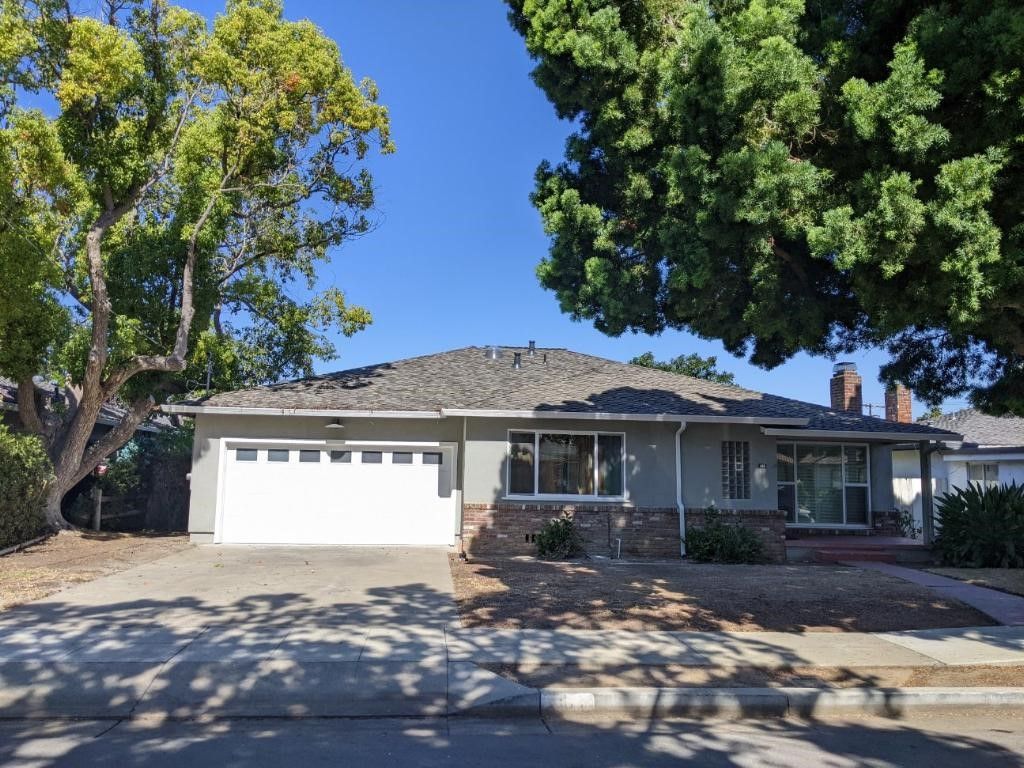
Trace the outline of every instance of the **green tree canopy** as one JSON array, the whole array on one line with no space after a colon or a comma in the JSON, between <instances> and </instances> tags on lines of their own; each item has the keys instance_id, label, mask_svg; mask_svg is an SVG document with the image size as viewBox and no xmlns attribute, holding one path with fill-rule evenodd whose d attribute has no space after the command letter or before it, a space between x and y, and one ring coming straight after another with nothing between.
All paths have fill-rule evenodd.
<instances>
[{"instance_id":1,"label":"green tree canopy","mask_svg":"<svg viewBox=\"0 0 1024 768\"><path fill-rule=\"evenodd\" d=\"M371 177L362 163L371 150L392 151L388 119L372 81L355 82L334 43L309 21L287 22L279 0L232 0L212 22L163 0L108 0L96 15L76 15L63 0L5 0L0 7L0 318L0 372L18 379L22 422L46 438L57 474L47 514L58 525L60 496L129 437L158 401L195 388L212 371L212 389L255 384L310 371L313 361L335 353L326 332L354 333L371 321L366 309L348 305L336 286L316 294L316 269L343 240L367 231L374 198ZM69 386L69 402L58 408L38 407L30 377L43 371ZM95 445L86 445L102 402L123 401L130 414Z\"/></svg>"},{"instance_id":2,"label":"green tree canopy","mask_svg":"<svg viewBox=\"0 0 1024 768\"><path fill-rule=\"evenodd\" d=\"M610 335L680 329L722 341L727 350L763 367L776 366L800 351L831 356L865 346L882 346L892 355L882 378L902 381L929 403L967 392L978 406L1024 414L1024 8L1013 0L853 2L849 0L618 0L510 0L510 18L537 63L533 76L562 117L576 121L562 163L539 166L533 198L553 242L537 273L566 312Z\"/></svg>"},{"instance_id":3,"label":"green tree canopy","mask_svg":"<svg viewBox=\"0 0 1024 768\"><path fill-rule=\"evenodd\" d=\"M725 384L735 384L734 374L717 370L717 360L716 356L703 357L696 353L678 356L667 361L657 361L652 352L646 352L629 360L630 364L642 366Z\"/></svg>"}]
</instances>

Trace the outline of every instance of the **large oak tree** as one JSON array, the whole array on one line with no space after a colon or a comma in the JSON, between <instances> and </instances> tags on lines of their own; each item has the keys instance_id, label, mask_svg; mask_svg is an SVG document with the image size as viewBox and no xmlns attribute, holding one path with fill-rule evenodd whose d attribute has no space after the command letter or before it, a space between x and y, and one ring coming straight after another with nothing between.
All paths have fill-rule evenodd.
<instances>
[{"instance_id":1,"label":"large oak tree","mask_svg":"<svg viewBox=\"0 0 1024 768\"><path fill-rule=\"evenodd\" d=\"M310 22L287 22L278 0L228 0L225 12L211 21L161 0L105 0L96 15L78 15L66 0L3 0L0 13L0 371L19 381L19 413L24 426L42 436L56 470L47 505L48 522L61 527L60 502L64 494L129 437L160 401L210 383L211 388L255 384L309 371L314 359L334 354L328 331L355 332L371 320L366 310L348 305L336 287L314 294L317 266L345 239L368 230L374 190L363 160L372 149L390 153L389 122L372 81L355 82L335 44ZM128 415L96 442L88 443L102 404L122 402ZM38 396L31 377L42 372L67 385L67 401L52 403Z\"/></svg>"},{"instance_id":2,"label":"large oak tree","mask_svg":"<svg viewBox=\"0 0 1024 768\"><path fill-rule=\"evenodd\" d=\"M562 116L577 125L561 164L540 166L533 198L553 243L538 271L542 284L555 292L563 310L609 334L685 329L723 342L727 349L765 367L776 366L801 350L830 356L868 345L886 348L892 357L882 377L905 382L930 402L965 393L986 410L1024 414L1024 6L1012 0L885 0L510 0L510 18L537 62L533 76Z\"/></svg>"}]
</instances>

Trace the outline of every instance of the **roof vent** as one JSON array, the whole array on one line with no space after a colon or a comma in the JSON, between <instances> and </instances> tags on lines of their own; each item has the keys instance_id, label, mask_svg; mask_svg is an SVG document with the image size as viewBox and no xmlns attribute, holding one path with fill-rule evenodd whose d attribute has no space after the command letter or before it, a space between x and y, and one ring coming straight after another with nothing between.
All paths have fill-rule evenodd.
<instances>
[{"instance_id":1,"label":"roof vent","mask_svg":"<svg viewBox=\"0 0 1024 768\"><path fill-rule=\"evenodd\" d=\"M833 369L833 375L846 372L856 372L857 368L856 364L852 362L839 362L834 364Z\"/></svg>"},{"instance_id":2,"label":"roof vent","mask_svg":"<svg viewBox=\"0 0 1024 768\"><path fill-rule=\"evenodd\" d=\"M536 352L536 343L534 340L530 340L528 343L527 355L531 357L535 356Z\"/></svg>"},{"instance_id":3,"label":"roof vent","mask_svg":"<svg viewBox=\"0 0 1024 768\"><path fill-rule=\"evenodd\" d=\"M522 366L522 355L519 351L514 353L513 368L516 369L520 369Z\"/></svg>"},{"instance_id":4,"label":"roof vent","mask_svg":"<svg viewBox=\"0 0 1024 768\"><path fill-rule=\"evenodd\" d=\"M488 346L484 351L484 358L491 360L497 360L501 358L502 354L501 349L497 346Z\"/></svg>"}]
</instances>

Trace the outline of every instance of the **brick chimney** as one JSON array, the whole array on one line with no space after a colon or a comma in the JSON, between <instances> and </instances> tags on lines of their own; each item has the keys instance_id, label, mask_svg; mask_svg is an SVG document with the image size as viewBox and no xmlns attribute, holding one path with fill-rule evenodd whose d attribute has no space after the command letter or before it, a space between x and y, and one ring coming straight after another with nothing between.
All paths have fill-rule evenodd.
<instances>
[{"instance_id":1,"label":"brick chimney","mask_svg":"<svg viewBox=\"0 0 1024 768\"><path fill-rule=\"evenodd\" d=\"M910 390L902 384L898 383L896 385L888 387L885 393L885 420L909 424L912 420L912 400Z\"/></svg>"},{"instance_id":2,"label":"brick chimney","mask_svg":"<svg viewBox=\"0 0 1024 768\"><path fill-rule=\"evenodd\" d=\"M834 365L832 378L830 380L830 396L832 409L838 411L849 411L859 415L863 413L862 378L857 372L856 365L851 362L841 362Z\"/></svg>"}]
</instances>

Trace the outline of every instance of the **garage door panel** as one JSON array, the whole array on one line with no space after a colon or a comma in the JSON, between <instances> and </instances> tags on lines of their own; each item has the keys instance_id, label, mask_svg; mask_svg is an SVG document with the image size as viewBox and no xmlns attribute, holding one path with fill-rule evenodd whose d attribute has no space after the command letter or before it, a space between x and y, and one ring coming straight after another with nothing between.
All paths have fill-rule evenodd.
<instances>
[{"instance_id":1,"label":"garage door panel","mask_svg":"<svg viewBox=\"0 0 1024 768\"><path fill-rule=\"evenodd\" d=\"M392 449L381 449L381 463L364 463L361 451L353 448L349 462L330 462L330 451L323 451L320 462L300 462L297 449L289 449L289 462L268 462L266 449L260 449L257 461L237 461L236 450L229 448L224 483L219 541L230 543L342 544L363 545L451 545L454 539L455 497L451 480L451 451L442 451L440 464L424 463L422 448L394 448L412 454L412 463L392 463Z\"/></svg>"}]
</instances>

